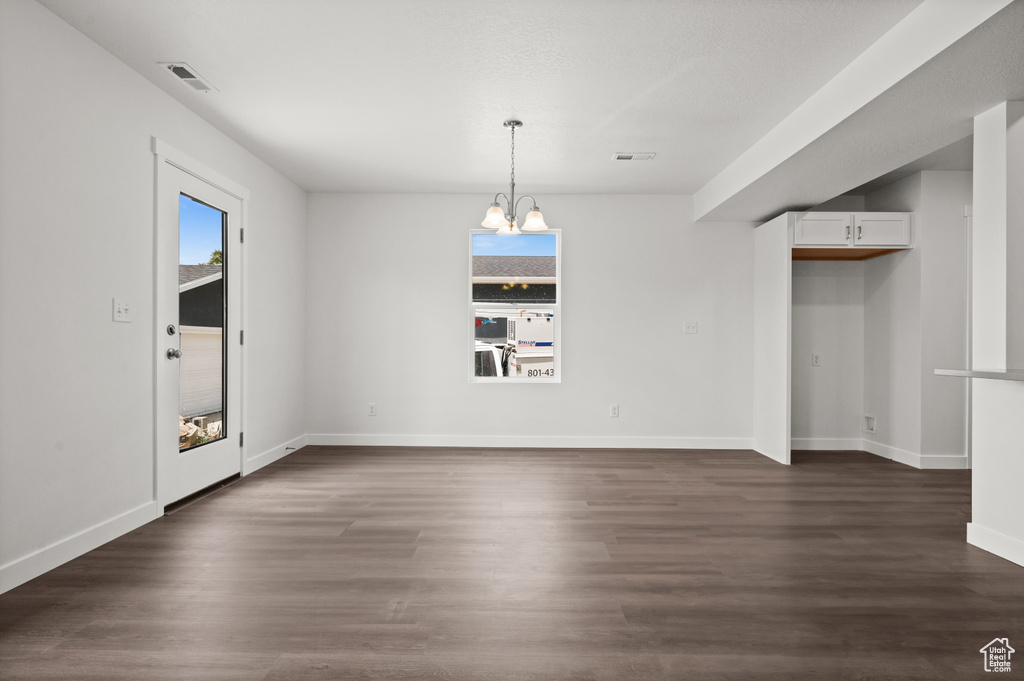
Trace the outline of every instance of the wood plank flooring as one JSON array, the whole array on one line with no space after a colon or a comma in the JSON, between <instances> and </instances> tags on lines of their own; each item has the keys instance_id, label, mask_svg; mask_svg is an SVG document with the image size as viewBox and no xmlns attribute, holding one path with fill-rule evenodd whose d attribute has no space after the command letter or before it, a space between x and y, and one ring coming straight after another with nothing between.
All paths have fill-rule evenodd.
<instances>
[{"instance_id":1,"label":"wood plank flooring","mask_svg":"<svg viewBox=\"0 0 1024 681\"><path fill-rule=\"evenodd\" d=\"M218 492L0 596L0 679L290 681L358 679L537 680L964 679L985 677L979 648L998 636L1024 651L1024 569L964 543L970 508L969 471L920 471L864 453L796 453L791 468L745 451L500 450L308 447ZM1024 677L1024 652L1020 656L1008 678Z\"/></svg>"}]
</instances>

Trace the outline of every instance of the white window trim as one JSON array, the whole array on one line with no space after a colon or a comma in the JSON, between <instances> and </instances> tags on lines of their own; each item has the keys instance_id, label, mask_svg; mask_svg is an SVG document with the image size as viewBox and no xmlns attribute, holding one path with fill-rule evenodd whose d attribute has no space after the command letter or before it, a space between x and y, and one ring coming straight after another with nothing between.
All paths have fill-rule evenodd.
<instances>
[{"instance_id":1,"label":"white window trim","mask_svg":"<svg viewBox=\"0 0 1024 681\"><path fill-rule=\"evenodd\" d=\"M534 284L557 284L557 277L528 277L530 276L507 277L481 276L473 278L476 283L487 284L519 283Z\"/></svg>"},{"instance_id":2,"label":"white window trim","mask_svg":"<svg viewBox=\"0 0 1024 681\"><path fill-rule=\"evenodd\" d=\"M556 275L553 280L545 276L543 282L525 282L529 283L554 283L556 287L556 302L526 305L509 303L481 302L477 303L473 301L472 237L477 234L494 235L494 230L472 229L468 240L468 250L469 256L467 297L469 302L468 317L468 379L471 384L520 384L561 383L562 371L562 348L561 325L562 286L561 282L562 262L562 235L560 229L550 229L539 234L556 234ZM475 375L475 322L476 312L481 309L492 310L516 310L520 309L543 310L551 310L554 315L553 342L553 360L555 376L534 378L518 377L479 377ZM500 281L480 283L503 283L509 279L501 279Z\"/></svg>"}]
</instances>

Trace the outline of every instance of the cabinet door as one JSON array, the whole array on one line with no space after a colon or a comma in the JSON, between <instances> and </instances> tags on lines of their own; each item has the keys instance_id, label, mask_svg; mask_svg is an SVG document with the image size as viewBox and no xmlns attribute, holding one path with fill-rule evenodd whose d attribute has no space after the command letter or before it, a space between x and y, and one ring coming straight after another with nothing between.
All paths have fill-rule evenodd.
<instances>
[{"instance_id":1,"label":"cabinet door","mask_svg":"<svg viewBox=\"0 0 1024 681\"><path fill-rule=\"evenodd\" d=\"M910 213L892 213L879 212L854 214L854 246L910 246Z\"/></svg>"},{"instance_id":2,"label":"cabinet door","mask_svg":"<svg viewBox=\"0 0 1024 681\"><path fill-rule=\"evenodd\" d=\"M794 245L801 245L846 246L850 243L851 231L851 215L847 213L825 212L807 212L798 218L794 234Z\"/></svg>"}]
</instances>

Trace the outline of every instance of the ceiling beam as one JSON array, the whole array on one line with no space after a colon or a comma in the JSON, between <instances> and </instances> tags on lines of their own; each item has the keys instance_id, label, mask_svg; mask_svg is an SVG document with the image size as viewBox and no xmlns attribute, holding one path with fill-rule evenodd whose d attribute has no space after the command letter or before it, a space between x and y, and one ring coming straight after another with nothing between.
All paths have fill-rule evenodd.
<instances>
[{"instance_id":1,"label":"ceiling beam","mask_svg":"<svg viewBox=\"0 0 1024 681\"><path fill-rule=\"evenodd\" d=\"M694 196L694 218L701 221L766 220L786 210L807 208L833 197L970 134L973 111L1012 86L1011 76L978 70L976 65L1010 61L1001 52L1019 41L1023 13L1015 0L926 0L835 77L704 186Z\"/></svg>"}]
</instances>

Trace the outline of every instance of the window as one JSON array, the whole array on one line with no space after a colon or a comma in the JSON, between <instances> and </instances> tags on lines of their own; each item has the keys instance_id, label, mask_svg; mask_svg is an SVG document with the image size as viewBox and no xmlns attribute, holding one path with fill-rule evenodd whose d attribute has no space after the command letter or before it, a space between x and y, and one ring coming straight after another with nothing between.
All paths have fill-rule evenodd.
<instances>
[{"instance_id":1,"label":"window","mask_svg":"<svg viewBox=\"0 0 1024 681\"><path fill-rule=\"evenodd\" d=\"M178 274L178 341L182 356L179 361L179 449L183 450L226 438L226 356L228 350L223 333L226 317L224 268L230 254L227 249L228 213L179 191L178 211L179 259Z\"/></svg>"},{"instance_id":2,"label":"window","mask_svg":"<svg viewBox=\"0 0 1024 681\"><path fill-rule=\"evenodd\" d=\"M471 265L470 308L472 356L470 378L472 382L558 382L560 378L560 234L558 230L549 230L543 233L499 236L490 231L473 230L470 235Z\"/></svg>"}]
</instances>

